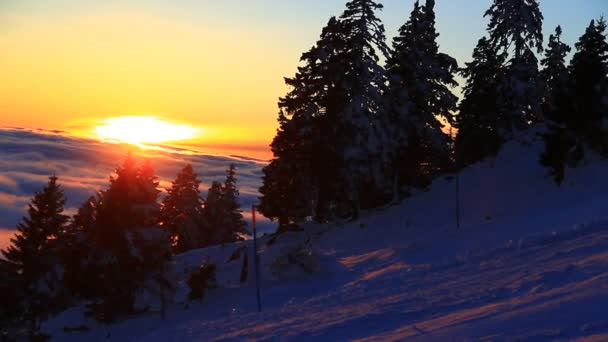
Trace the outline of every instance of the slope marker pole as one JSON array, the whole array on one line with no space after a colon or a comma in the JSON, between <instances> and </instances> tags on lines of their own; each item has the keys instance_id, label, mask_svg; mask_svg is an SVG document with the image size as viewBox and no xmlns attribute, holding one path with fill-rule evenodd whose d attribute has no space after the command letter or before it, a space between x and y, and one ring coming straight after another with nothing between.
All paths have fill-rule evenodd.
<instances>
[{"instance_id":1,"label":"slope marker pole","mask_svg":"<svg viewBox=\"0 0 608 342\"><path fill-rule=\"evenodd\" d=\"M255 278L256 286L257 308L260 313L262 312L261 301L260 289L259 274L259 260L257 246L257 236L256 223L256 219L255 212L256 214L256 209L255 205L252 205L252 223L253 233L254 255Z\"/></svg>"}]
</instances>

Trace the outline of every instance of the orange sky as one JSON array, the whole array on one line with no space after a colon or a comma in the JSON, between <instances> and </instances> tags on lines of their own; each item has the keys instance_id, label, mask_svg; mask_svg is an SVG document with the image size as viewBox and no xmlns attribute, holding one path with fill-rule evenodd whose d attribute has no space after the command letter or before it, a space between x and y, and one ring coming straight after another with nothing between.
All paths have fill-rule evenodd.
<instances>
[{"instance_id":1,"label":"orange sky","mask_svg":"<svg viewBox=\"0 0 608 342\"><path fill-rule=\"evenodd\" d=\"M4 15L0 36L0 124L8 125L60 129L86 134L104 118L125 115L151 115L203 128L203 133L195 139L197 144L256 146L265 149L276 131L277 97L286 91L282 78L276 74L290 74L297 60L286 63L273 59L272 47L261 48L243 32L218 31L201 23L197 24L164 18L157 14L116 11L110 8L101 12L70 17Z\"/></svg>"},{"instance_id":2,"label":"orange sky","mask_svg":"<svg viewBox=\"0 0 608 342\"><path fill-rule=\"evenodd\" d=\"M187 143L205 148L225 147L235 151L262 151L268 156L268 146L276 130L277 99L287 91L282 77L294 75L301 53L313 45L328 17L341 14L346 0L221 0L217 1L197 0L0 0L0 125L65 130L79 134L91 135L94 127L108 117L142 115L160 117L177 124L187 124L199 128L202 133ZM437 3L439 40L442 50L457 58L461 64L469 58L477 39L485 33L486 23L482 16L492 0L450 0ZM605 0L587 0L573 8L570 0L545 0L541 2L545 16L545 33L551 32L558 23L564 28L566 42L573 44L590 20L608 9ZM380 14L385 23L389 40L409 15L413 0L383 0L386 9Z\"/></svg>"}]
</instances>

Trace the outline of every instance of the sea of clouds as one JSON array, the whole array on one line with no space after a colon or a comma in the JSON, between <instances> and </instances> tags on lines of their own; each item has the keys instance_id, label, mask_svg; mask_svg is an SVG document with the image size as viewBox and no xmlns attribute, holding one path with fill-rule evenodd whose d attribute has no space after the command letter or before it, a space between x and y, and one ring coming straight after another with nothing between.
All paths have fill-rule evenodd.
<instances>
[{"instance_id":1,"label":"sea of clouds","mask_svg":"<svg viewBox=\"0 0 608 342\"><path fill-rule=\"evenodd\" d=\"M160 148L141 149L130 145L106 143L95 140L71 136L59 131L54 131L14 128L0 128L0 248L6 247L18 223L26 213L28 204L35 192L41 190L48 181L49 176L55 174L64 190L67 198L66 212L73 214L80 205L98 190L107 188L111 174L130 152L139 160L150 159L161 182L159 187L167 189L179 170L189 162L202 181L201 192L205 195L210 183L214 181L223 181L228 164L236 164L241 206L244 211L244 215L249 222L251 204L258 202L258 189L261 184L262 168L267 162L243 156L205 154L192 150L166 147ZM276 225L263 218L258 221L258 232L272 232Z\"/></svg>"}]
</instances>

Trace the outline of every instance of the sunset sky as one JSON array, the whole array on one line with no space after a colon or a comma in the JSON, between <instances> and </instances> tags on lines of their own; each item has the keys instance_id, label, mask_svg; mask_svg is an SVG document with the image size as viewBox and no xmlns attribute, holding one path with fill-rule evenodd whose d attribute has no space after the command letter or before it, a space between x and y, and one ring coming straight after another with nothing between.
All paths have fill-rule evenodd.
<instances>
[{"instance_id":1,"label":"sunset sky","mask_svg":"<svg viewBox=\"0 0 608 342\"><path fill-rule=\"evenodd\" d=\"M178 0L174 1L146 0L117 1L71 0L0 0L0 125L57 129L88 135L108 117L146 115L198 128L197 133L189 142L202 146L237 146L242 149L265 149L276 130L277 98L286 92L282 77L294 74L300 54L314 44L323 26L331 15L340 15L346 0ZM462 62L467 61L476 42L484 33L486 21L481 19L491 0L436 0L441 49ZM545 37L559 24L563 26L566 42L573 44L592 18L608 13L608 2L604 0L543 0L541 4L545 19ZM379 15L384 19L389 39L407 18L413 4L413 0L385 0L385 10Z\"/></svg>"}]
</instances>

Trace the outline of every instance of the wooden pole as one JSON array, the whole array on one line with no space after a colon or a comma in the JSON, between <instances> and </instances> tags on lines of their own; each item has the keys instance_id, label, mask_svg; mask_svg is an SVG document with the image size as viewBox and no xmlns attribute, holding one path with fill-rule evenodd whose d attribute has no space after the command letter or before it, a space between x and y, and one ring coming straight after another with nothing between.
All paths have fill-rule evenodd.
<instances>
[{"instance_id":1,"label":"wooden pole","mask_svg":"<svg viewBox=\"0 0 608 342\"><path fill-rule=\"evenodd\" d=\"M253 233L254 255L255 278L256 284L256 288L257 306L258 312L262 312L261 301L259 275L259 260L257 246L257 241L256 218L255 214L256 210L255 205L252 205L252 223Z\"/></svg>"}]
</instances>

